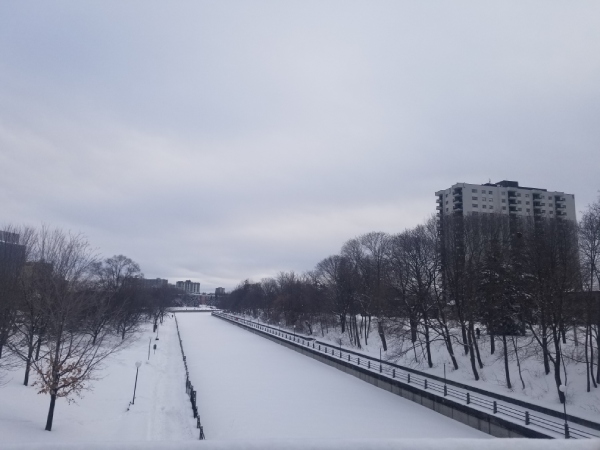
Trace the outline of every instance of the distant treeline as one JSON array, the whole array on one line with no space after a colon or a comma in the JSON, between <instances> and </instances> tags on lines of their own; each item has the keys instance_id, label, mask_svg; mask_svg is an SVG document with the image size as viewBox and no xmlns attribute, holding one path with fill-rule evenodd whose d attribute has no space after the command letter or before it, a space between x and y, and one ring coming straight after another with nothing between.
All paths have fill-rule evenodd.
<instances>
[{"instance_id":1,"label":"distant treeline","mask_svg":"<svg viewBox=\"0 0 600 450\"><path fill-rule=\"evenodd\" d=\"M395 235L372 232L347 241L339 254L330 256L318 263L314 270L300 275L290 271L256 282L245 280L221 300L220 307L232 312L250 314L274 324L284 321L286 325L310 334L337 326L357 348L368 341L372 319L383 349L387 351L387 340L391 333L396 341L410 342L402 351L413 352L417 360L417 347L429 367L433 366L431 346L434 341L442 342L455 369L459 367L455 354L458 349L468 356L475 381L479 379L478 369L483 367L477 336L480 329L490 335L490 352L494 353L498 344L502 346L507 386L512 387L508 358L516 359L522 384L518 336L527 333L538 350L545 374L553 373L560 402L565 402L564 394L558 388L562 383L563 349L568 339L583 347L580 363L585 365L588 392L600 383L600 227L600 200L587 208L579 223L563 219L529 218L495 214L474 214L463 216L432 217L424 223Z\"/></svg>"}]
</instances>

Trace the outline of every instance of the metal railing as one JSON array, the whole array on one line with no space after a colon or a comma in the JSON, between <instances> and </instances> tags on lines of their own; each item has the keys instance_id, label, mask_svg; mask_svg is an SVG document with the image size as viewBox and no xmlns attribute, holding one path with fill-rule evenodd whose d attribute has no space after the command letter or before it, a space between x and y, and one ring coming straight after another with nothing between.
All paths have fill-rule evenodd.
<instances>
[{"instance_id":1,"label":"metal railing","mask_svg":"<svg viewBox=\"0 0 600 450\"><path fill-rule=\"evenodd\" d=\"M485 411L491 411L493 415L503 416L514 423L521 423L527 426L533 426L552 433L549 437L563 436L571 439L586 438L600 438L600 433L596 433L579 426L575 427L553 417L540 414L534 414L535 405L530 405L529 409L520 405L512 405L486 396L480 392L474 392L462 387L456 387L454 382L425 374L414 369L405 368L399 365L329 344L267 325L255 322L223 312L214 312L213 314L229 321L249 327L278 338L329 356L407 384L420 390L427 391L441 397L451 398L473 409L479 409ZM523 405L527 402L518 401Z\"/></svg>"},{"instance_id":2,"label":"metal railing","mask_svg":"<svg viewBox=\"0 0 600 450\"><path fill-rule=\"evenodd\" d=\"M189 396L194 418L196 419L196 425L199 430L199 439L204 441L205 437L203 427L201 424L200 417L197 406L197 394L190 380L186 357L184 351L182 341L179 330L177 319L175 315L175 319L178 336L186 374L186 380L185 382L186 392Z\"/></svg>"}]
</instances>

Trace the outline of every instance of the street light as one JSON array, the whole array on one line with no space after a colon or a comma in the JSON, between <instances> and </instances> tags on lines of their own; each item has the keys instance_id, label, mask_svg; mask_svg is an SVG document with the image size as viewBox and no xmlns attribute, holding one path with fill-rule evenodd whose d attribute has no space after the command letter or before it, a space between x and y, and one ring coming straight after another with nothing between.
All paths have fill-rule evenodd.
<instances>
[{"instance_id":1,"label":"street light","mask_svg":"<svg viewBox=\"0 0 600 450\"><path fill-rule=\"evenodd\" d=\"M132 404L134 404L135 400L135 396L137 385L137 381L138 377L139 367L143 364L139 361L138 361L135 363L136 367L136 375L134 387L133 399L131 403Z\"/></svg>"},{"instance_id":2,"label":"street light","mask_svg":"<svg viewBox=\"0 0 600 450\"><path fill-rule=\"evenodd\" d=\"M564 395L563 408L564 406L564 418L565 422L564 425L564 429L565 439L569 439L570 437L569 429L567 420L566 403L566 386L562 383L559 387L559 391L563 393Z\"/></svg>"}]
</instances>

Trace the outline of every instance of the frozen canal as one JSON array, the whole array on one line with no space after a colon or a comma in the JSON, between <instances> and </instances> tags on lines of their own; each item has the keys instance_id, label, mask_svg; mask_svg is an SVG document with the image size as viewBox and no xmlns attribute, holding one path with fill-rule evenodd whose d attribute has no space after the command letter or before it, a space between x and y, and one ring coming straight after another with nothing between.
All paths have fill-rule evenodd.
<instances>
[{"instance_id":1,"label":"frozen canal","mask_svg":"<svg viewBox=\"0 0 600 450\"><path fill-rule=\"evenodd\" d=\"M207 439L270 439L303 438L341 439L380 438L489 438L489 436L407 400L380 389L331 367L295 352L208 314L177 314L192 383L197 391L199 410Z\"/></svg>"}]
</instances>

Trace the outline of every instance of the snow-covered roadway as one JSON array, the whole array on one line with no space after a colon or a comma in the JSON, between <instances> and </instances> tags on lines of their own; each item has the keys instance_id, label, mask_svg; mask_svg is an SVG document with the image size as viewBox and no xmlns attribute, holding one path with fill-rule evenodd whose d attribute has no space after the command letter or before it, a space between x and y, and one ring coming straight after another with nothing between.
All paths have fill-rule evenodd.
<instances>
[{"instance_id":1,"label":"snow-covered roadway","mask_svg":"<svg viewBox=\"0 0 600 450\"><path fill-rule=\"evenodd\" d=\"M192 382L197 391L199 410L207 439L362 439L411 438L491 438L485 434L400 397L382 390L351 376L214 317L202 314L178 314L178 320Z\"/></svg>"}]
</instances>

